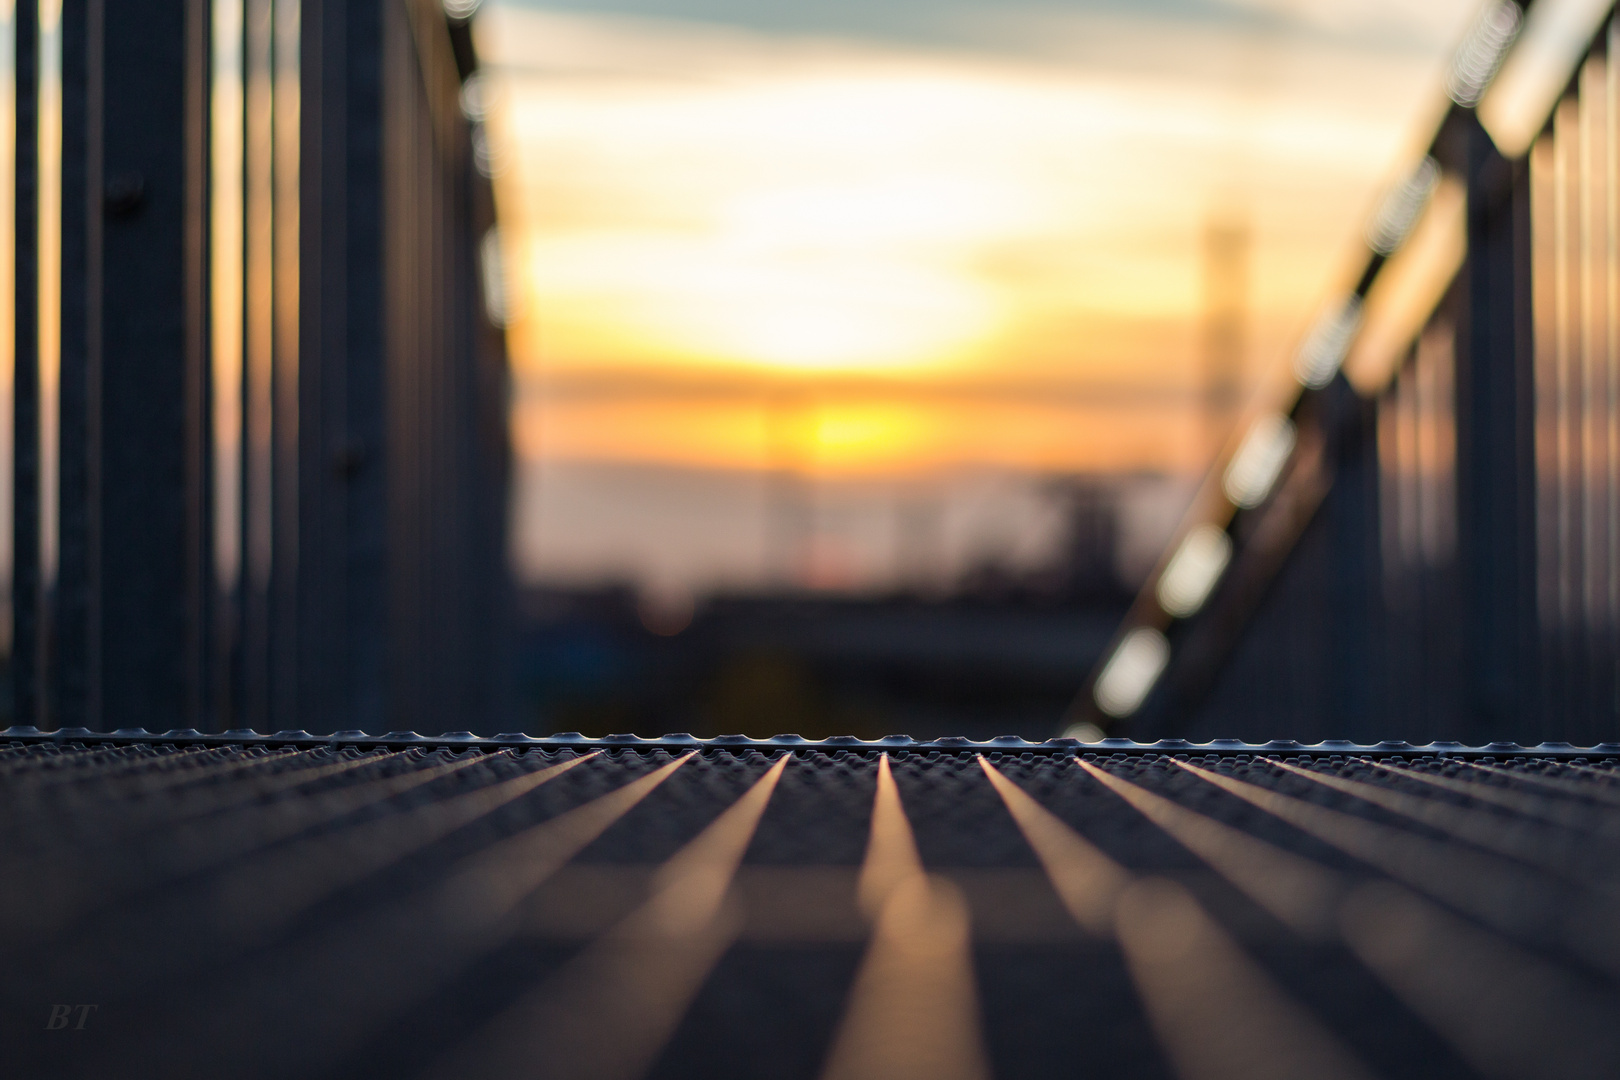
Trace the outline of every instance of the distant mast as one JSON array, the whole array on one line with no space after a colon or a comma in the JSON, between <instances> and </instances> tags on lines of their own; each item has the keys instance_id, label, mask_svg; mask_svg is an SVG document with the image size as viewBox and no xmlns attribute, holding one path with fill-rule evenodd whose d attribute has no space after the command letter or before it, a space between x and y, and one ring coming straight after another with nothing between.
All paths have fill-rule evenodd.
<instances>
[{"instance_id":1,"label":"distant mast","mask_svg":"<svg viewBox=\"0 0 1620 1080\"><path fill-rule=\"evenodd\" d=\"M813 480L810 473L812 455L809 441L814 421L814 405L801 391L785 390L769 395L763 405L767 466L766 474L765 553L766 572L771 583L778 590L795 591L809 585L815 529Z\"/></svg>"},{"instance_id":2,"label":"distant mast","mask_svg":"<svg viewBox=\"0 0 1620 1080\"><path fill-rule=\"evenodd\" d=\"M1201 345L1204 381L1204 411L1206 442L1212 452L1217 452L1227 439L1241 404L1249 296L1249 262L1251 231L1246 217L1231 213L1213 213L1208 220L1203 233L1202 282L1203 325Z\"/></svg>"}]
</instances>

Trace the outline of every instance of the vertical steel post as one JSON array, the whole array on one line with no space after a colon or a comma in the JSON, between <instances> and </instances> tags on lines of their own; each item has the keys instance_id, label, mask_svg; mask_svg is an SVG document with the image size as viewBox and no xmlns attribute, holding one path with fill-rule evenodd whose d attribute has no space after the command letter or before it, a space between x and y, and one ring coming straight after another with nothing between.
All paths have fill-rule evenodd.
<instances>
[{"instance_id":1,"label":"vertical steel post","mask_svg":"<svg viewBox=\"0 0 1620 1080\"><path fill-rule=\"evenodd\" d=\"M303 353L300 314L304 294L300 283L303 156L302 24L303 0L274 0L270 29L272 111L270 169L271 226L269 231L272 284L269 383L270 423L268 431L270 573L267 600L267 714L275 728L298 728L311 724L299 708L300 660L298 644L302 550L299 533L301 493L299 447L303 422L299 391Z\"/></svg>"},{"instance_id":2,"label":"vertical steel post","mask_svg":"<svg viewBox=\"0 0 1620 1080\"><path fill-rule=\"evenodd\" d=\"M209 724L206 685L210 602L208 293L206 272L210 6L207 0L67 0L63 10L64 82L63 346L62 350L60 636L59 690L64 721L91 726L201 727Z\"/></svg>"},{"instance_id":3,"label":"vertical steel post","mask_svg":"<svg viewBox=\"0 0 1620 1080\"><path fill-rule=\"evenodd\" d=\"M42 720L39 670L40 584L39 261L39 37L38 0L16 0L14 10L15 135L13 460L13 560L11 580L12 628L10 667L13 684L13 714L16 724L38 724Z\"/></svg>"},{"instance_id":4,"label":"vertical steel post","mask_svg":"<svg viewBox=\"0 0 1620 1080\"><path fill-rule=\"evenodd\" d=\"M1525 161L1509 162L1498 153L1489 136L1470 113L1465 137L1468 187L1468 258L1464 269L1467 313L1458 327L1456 382L1458 542L1462 612L1459 622L1466 639L1462 740L1483 742L1493 738L1530 738L1525 726L1537 715L1534 406L1533 344L1531 340L1529 203Z\"/></svg>"},{"instance_id":5,"label":"vertical steel post","mask_svg":"<svg viewBox=\"0 0 1620 1080\"><path fill-rule=\"evenodd\" d=\"M385 192L383 118L383 4L304 0L302 30L302 134L299 339L296 540L299 547L297 645L300 704L310 723L367 728L384 724L387 642L403 629L388 611L389 549L398 540L388 529L384 429Z\"/></svg>"},{"instance_id":6,"label":"vertical steel post","mask_svg":"<svg viewBox=\"0 0 1620 1080\"><path fill-rule=\"evenodd\" d=\"M91 699L98 636L93 628L98 609L94 594L97 569L93 564L96 513L91 494L97 474L93 442L100 430L95 414L99 367L93 358L99 351L101 307L95 300L100 278L102 144L100 139L104 0L63 0L60 16L62 99L60 356L57 411L58 426L57 453L57 567L51 623L50 688L52 712L64 726L97 726L99 714Z\"/></svg>"},{"instance_id":7,"label":"vertical steel post","mask_svg":"<svg viewBox=\"0 0 1620 1080\"><path fill-rule=\"evenodd\" d=\"M273 461L273 360L275 336L274 191L274 0L245 0L243 55L243 340L241 496L241 567L238 609L237 716L251 729L269 728L270 645L270 584L272 575Z\"/></svg>"},{"instance_id":8,"label":"vertical steel post","mask_svg":"<svg viewBox=\"0 0 1620 1080\"><path fill-rule=\"evenodd\" d=\"M184 604L181 649L184 716L189 725L208 730L215 725L211 627L217 612L213 515L213 443L210 255L213 64L212 0L186 0L184 13L183 154L183 356L183 482L185 499L183 529Z\"/></svg>"}]
</instances>

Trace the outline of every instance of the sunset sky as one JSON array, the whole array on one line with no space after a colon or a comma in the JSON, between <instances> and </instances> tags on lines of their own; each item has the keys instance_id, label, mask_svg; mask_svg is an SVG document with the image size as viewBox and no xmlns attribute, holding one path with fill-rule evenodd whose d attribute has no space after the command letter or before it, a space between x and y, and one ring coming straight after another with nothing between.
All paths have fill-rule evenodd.
<instances>
[{"instance_id":1,"label":"sunset sky","mask_svg":"<svg viewBox=\"0 0 1620 1080\"><path fill-rule=\"evenodd\" d=\"M889 2L810 25L722 23L743 10L665 3L652 12L564 11L508 1L483 13L479 44L501 81L495 116L504 161L502 207L519 301L512 345L524 395L519 426L525 448L578 457L766 465L772 439L760 402L811 395L821 407L791 435L816 469L920 468L960 459L1070 468L1196 468L1206 451L1185 414L1199 385L1200 236L1211 219L1243 223L1252 235L1251 370L1275 359L1329 291L1376 193L1426 133L1438 62L1473 4L1412 5L1180 5L1162 10L922 8Z\"/></svg>"},{"instance_id":2,"label":"sunset sky","mask_svg":"<svg viewBox=\"0 0 1620 1080\"><path fill-rule=\"evenodd\" d=\"M900 0L804 5L697 0L554 3L489 0L478 18L478 43L493 85L491 117L510 290L520 479L519 554L536 573L600 559L608 533L592 534L584 507L543 502L573 488L566 470L589 467L600 485L635 468L721 470L741 483L766 470L788 470L823 486L924 483L944 492L962 475L1145 470L1186 477L1204 467L1215 435L1201 417L1202 238L1211 224L1240 229L1249 239L1244 377L1257 387L1353 265L1363 223L1382 188L1415 158L1439 113L1442 64L1477 7L1473 0L1350 2L1339 0L1157 0L1141 4L927 5Z\"/></svg>"}]
</instances>

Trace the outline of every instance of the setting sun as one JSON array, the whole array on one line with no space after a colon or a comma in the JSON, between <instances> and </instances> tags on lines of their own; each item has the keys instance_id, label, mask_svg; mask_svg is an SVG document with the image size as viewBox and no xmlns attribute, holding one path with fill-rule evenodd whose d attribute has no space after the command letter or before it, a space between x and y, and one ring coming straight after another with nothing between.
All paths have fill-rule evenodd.
<instances>
[{"instance_id":1,"label":"setting sun","mask_svg":"<svg viewBox=\"0 0 1620 1080\"><path fill-rule=\"evenodd\" d=\"M1242 394L1262 388L1348 268L1370 208L1428 123L1412 105L1438 93L1439 63L1470 3L1419 19L1380 8L1388 45L1329 34L1282 50L1238 25L1182 39L1164 22L1083 13L1063 24L986 27L983 48L551 9L512 0L487 6L478 24L507 270L519 468L601 463L859 480L916 478L981 466L1032 473L1198 473L1234 416L1207 413L1209 364L1205 351L1211 229L1236 237L1240 335L1235 361Z\"/></svg>"}]
</instances>

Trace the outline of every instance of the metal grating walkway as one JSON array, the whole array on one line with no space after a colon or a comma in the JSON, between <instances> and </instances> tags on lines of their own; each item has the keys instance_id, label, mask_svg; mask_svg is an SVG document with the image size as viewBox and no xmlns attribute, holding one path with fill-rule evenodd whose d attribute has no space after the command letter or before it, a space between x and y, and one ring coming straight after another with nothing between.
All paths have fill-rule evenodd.
<instances>
[{"instance_id":1,"label":"metal grating walkway","mask_svg":"<svg viewBox=\"0 0 1620 1080\"><path fill-rule=\"evenodd\" d=\"M0 1038L13 1076L70 1077L794 1078L1179 1077L1185 1080L1388 1077L1614 1077L1620 1066L1620 747L1459 747L1024 743L612 740L277 734L41 733L0 731Z\"/></svg>"}]
</instances>

